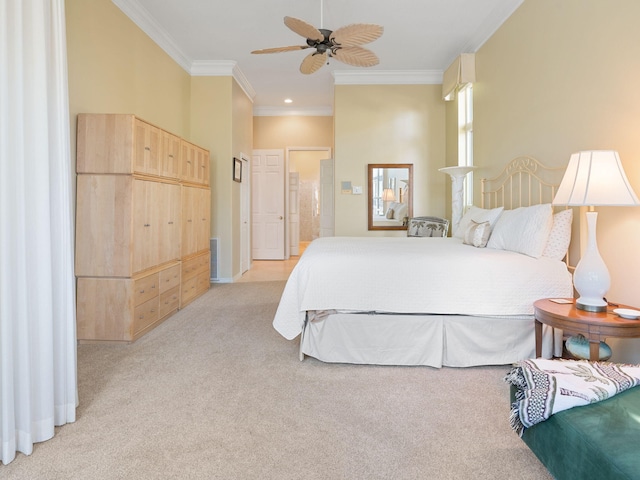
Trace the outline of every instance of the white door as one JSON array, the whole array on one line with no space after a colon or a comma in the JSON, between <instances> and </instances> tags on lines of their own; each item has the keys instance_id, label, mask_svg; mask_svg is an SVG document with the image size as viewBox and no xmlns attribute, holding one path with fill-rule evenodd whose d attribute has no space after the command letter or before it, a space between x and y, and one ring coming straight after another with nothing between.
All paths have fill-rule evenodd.
<instances>
[{"instance_id":1,"label":"white door","mask_svg":"<svg viewBox=\"0 0 640 480\"><path fill-rule=\"evenodd\" d=\"M334 236L334 167L334 159L320 160L320 237Z\"/></svg>"},{"instance_id":2,"label":"white door","mask_svg":"<svg viewBox=\"0 0 640 480\"><path fill-rule=\"evenodd\" d=\"M285 256L285 177L284 150L254 150L251 168L251 213L252 255L253 259L266 260L284 260Z\"/></svg>"},{"instance_id":3,"label":"white door","mask_svg":"<svg viewBox=\"0 0 640 480\"><path fill-rule=\"evenodd\" d=\"M290 249L290 255L299 256L300 231L300 202L299 198L300 180L300 174L297 172L289 172L289 227Z\"/></svg>"},{"instance_id":4,"label":"white door","mask_svg":"<svg viewBox=\"0 0 640 480\"><path fill-rule=\"evenodd\" d=\"M241 275L250 269L251 248L249 240L250 236L250 183L251 178L250 171L250 163L248 158L241 154L242 165L241 198L241 209L240 241Z\"/></svg>"}]
</instances>

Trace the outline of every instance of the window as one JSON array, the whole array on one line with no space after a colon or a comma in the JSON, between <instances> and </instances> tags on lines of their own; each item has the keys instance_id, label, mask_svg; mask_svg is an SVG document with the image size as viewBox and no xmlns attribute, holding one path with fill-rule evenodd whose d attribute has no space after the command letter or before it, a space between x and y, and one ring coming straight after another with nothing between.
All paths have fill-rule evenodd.
<instances>
[{"instance_id":1,"label":"window","mask_svg":"<svg viewBox=\"0 0 640 480\"><path fill-rule=\"evenodd\" d=\"M460 89L457 96L458 102L458 166L473 166L473 90L472 85L470 82ZM473 172L470 172L466 178L464 190L464 197L463 204L465 207L473 204Z\"/></svg>"}]
</instances>

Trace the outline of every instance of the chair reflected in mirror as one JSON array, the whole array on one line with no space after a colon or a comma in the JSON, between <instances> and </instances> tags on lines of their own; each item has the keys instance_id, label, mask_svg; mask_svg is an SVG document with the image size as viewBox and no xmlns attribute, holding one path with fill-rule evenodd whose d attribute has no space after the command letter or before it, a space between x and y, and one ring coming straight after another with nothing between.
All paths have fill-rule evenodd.
<instances>
[{"instance_id":1,"label":"chair reflected in mirror","mask_svg":"<svg viewBox=\"0 0 640 480\"><path fill-rule=\"evenodd\" d=\"M413 217L409 219L407 230L407 237L447 237L449 226L449 220L444 218L429 216L423 216L421 217Z\"/></svg>"}]
</instances>

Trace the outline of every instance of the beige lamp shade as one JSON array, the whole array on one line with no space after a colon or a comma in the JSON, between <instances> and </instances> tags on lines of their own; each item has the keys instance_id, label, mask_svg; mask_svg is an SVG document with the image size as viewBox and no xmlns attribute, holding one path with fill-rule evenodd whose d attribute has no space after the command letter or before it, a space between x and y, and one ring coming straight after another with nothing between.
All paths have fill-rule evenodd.
<instances>
[{"instance_id":1,"label":"beige lamp shade","mask_svg":"<svg viewBox=\"0 0 640 480\"><path fill-rule=\"evenodd\" d=\"M584 206L629 206L640 205L638 198L630 185L623 168L618 153L612 150L602 150L598 151L583 151L572 154L563 178L553 201L553 205Z\"/></svg>"},{"instance_id":2,"label":"beige lamp shade","mask_svg":"<svg viewBox=\"0 0 640 480\"><path fill-rule=\"evenodd\" d=\"M384 202L388 202L395 201L396 199L393 189L389 188L385 188L382 195L382 199Z\"/></svg>"}]
</instances>

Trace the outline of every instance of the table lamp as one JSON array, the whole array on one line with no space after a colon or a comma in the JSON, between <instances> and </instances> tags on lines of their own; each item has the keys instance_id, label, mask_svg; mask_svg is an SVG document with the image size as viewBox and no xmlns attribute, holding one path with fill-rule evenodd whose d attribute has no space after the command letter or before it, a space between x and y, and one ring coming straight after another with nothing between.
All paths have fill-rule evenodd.
<instances>
[{"instance_id":1,"label":"table lamp","mask_svg":"<svg viewBox=\"0 0 640 480\"><path fill-rule=\"evenodd\" d=\"M627 179L617 151L583 151L572 154L564 176L552 203L556 205L579 206L588 206L590 211L586 212L587 226L587 247L576 267L573 278L575 290L580 294L575 304L578 309L593 312L606 312L607 303L604 298L610 286L610 278L608 270L598 250L596 238L596 230L597 214L594 210L594 206L639 206L640 202Z\"/></svg>"}]
</instances>

